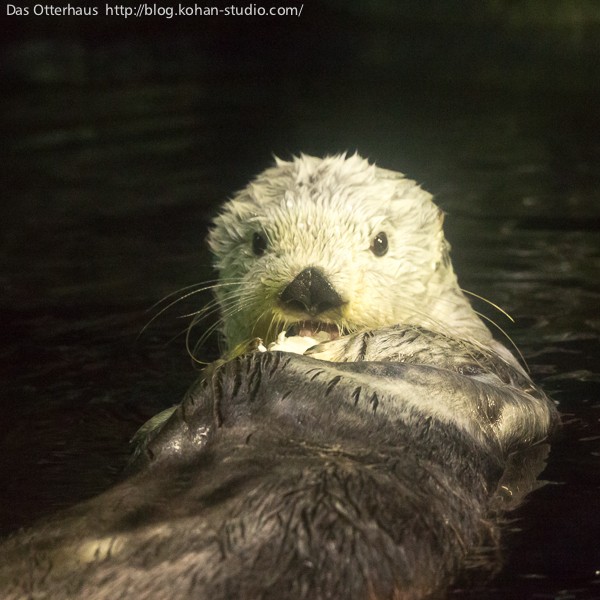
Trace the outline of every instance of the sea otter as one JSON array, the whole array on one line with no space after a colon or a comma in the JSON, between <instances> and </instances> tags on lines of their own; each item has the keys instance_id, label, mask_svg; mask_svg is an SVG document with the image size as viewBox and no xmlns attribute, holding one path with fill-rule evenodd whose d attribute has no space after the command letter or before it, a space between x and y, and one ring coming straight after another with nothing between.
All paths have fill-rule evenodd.
<instances>
[{"instance_id":1,"label":"sea otter","mask_svg":"<svg viewBox=\"0 0 600 600\"><path fill-rule=\"evenodd\" d=\"M431 195L401 173L379 168L356 154L351 156L331 156L323 159L302 155L289 162L278 160L273 168L267 169L223 207L208 238L219 276L216 294L221 310L224 338L229 349L256 336L271 343L280 331L292 326L306 334L323 330L339 335L397 324L415 325L494 348L511 360L475 313L459 286L449 256L450 247L443 233L444 213L434 203Z\"/></svg>"},{"instance_id":2,"label":"sea otter","mask_svg":"<svg viewBox=\"0 0 600 600\"><path fill-rule=\"evenodd\" d=\"M207 370L168 419L150 431L125 480L107 492L4 542L0 548L0 586L5 598L116 598L358 599L401 600L438 597L469 567L495 565L499 546L499 517L534 487L548 449L546 441L557 423L557 409L475 314L457 284L442 228L442 214L425 191L402 175L376 167L355 155L320 159L302 156L269 169L225 205L208 239L221 277L217 290L227 354Z\"/></svg>"}]
</instances>

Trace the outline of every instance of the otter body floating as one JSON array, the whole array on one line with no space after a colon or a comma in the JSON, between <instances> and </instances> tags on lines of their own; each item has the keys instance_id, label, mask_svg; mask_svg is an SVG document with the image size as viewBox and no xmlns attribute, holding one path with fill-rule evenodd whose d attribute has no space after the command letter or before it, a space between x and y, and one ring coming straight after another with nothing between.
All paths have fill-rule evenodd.
<instances>
[{"instance_id":1,"label":"otter body floating","mask_svg":"<svg viewBox=\"0 0 600 600\"><path fill-rule=\"evenodd\" d=\"M548 450L547 439L557 422L557 410L503 346L493 340L458 288L441 231L441 216L427 194L397 174L375 169L356 157L319 160L303 157L265 172L254 184L227 205L210 237L224 286L218 288L225 338L230 350L242 344L257 350L221 362L200 380L167 420L149 433L127 479L112 489L31 530L17 534L0 546L0 587L5 598L262 599L405 599L437 597L465 570L498 566L499 518L534 487ZM265 343L248 344L257 334ZM353 210L342 211L346 197ZM388 204L407 201L407 208ZM411 290L403 293L401 279Z\"/></svg>"}]
</instances>

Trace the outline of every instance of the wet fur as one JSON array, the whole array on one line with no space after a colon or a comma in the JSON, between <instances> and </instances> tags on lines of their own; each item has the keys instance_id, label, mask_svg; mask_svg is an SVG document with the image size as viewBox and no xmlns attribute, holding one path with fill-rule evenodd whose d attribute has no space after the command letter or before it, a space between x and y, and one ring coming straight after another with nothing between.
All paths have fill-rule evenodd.
<instances>
[{"instance_id":1,"label":"wet fur","mask_svg":"<svg viewBox=\"0 0 600 600\"><path fill-rule=\"evenodd\" d=\"M280 352L254 352L211 366L167 421L149 431L127 479L104 494L8 540L0 546L0 588L5 599L162 599L353 599L406 600L439 596L469 566L495 568L498 559L501 516L534 487L548 448L546 441L557 423L557 410L503 346L495 342L458 287L442 229L442 215L426 192L400 174L376 168L357 156L320 159L303 156L265 171L223 208L209 239L221 277L215 287L228 349L257 335L268 341L281 327L304 317L283 311L278 299L284 286L308 265L318 267L343 297L345 304L318 317L338 324L348 336L313 347L306 356ZM380 258L369 250L374 234L386 230L391 251ZM260 258L251 248L254 232L265 234L269 246Z\"/></svg>"},{"instance_id":2,"label":"wet fur","mask_svg":"<svg viewBox=\"0 0 600 600\"><path fill-rule=\"evenodd\" d=\"M0 582L6 598L186 598L306 599L349 598L408 599L438 596L470 562L493 567L498 547L498 514L511 505L510 490L532 485L545 457L543 443L556 420L553 406L538 388L515 392L522 375L498 357L472 354L478 369L466 369L445 354L425 365L407 360L426 340L439 343L439 334L394 327L352 340L369 354L369 347L390 347L389 361L334 363L289 353L254 353L224 364L210 379L198 383L163 428L155 432L133 468L136 473L114 489L74 509L53 522L8 541L0 551ZM519 436L508 435L498 425L505 410L516 411L523 425ZM517 479L505 475L532 447L543 450L534 461L524 461Z\"/></svg>"},{"instance_id":3,"label":"wet fur","mask_svg":"<svg viewBox=\"0 0 600 600\"><path fill-rule=\"evenodd\" d=\"M346 333L398 324L419 325L457 337L494 344L490 333L476 315L459 287L449 256L450 247L443 234L444 213L433 203L431 195L402 174L375 166L357 155L320 158L301 155L288 162L278 160L275 166L266 170L224 205L209 235L209 244L214 254L220 283L215 290L222 316L222 330L228 349L257 336L270 343L289 323L304 317L282 309L279 299L284 288L306 267L318 268L344 300L342 307L319 316L321 320L337 323ZM384 231L389 239L389 249L384 256L375 256L371 250L373 238ZM264 236L267 248L262 256L256 256L251 248L254 234Z\"/></svg>"}]
</instances>

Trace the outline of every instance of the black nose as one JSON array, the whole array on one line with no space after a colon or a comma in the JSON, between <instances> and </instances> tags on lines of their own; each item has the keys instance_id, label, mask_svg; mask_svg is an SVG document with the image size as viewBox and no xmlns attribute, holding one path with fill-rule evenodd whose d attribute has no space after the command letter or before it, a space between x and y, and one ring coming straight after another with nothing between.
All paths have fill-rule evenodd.
<instances>
[{"instance_id":1,"label":"black nose","mask_svg":"<svg viewBox=\"0 0 600 600\"><path fill-rule=\"evenodd\" d=\"M283 307L296 311L307 313L311 316L315 316L330 309L338 307L343 304L343 300L320 270L311 267L304 270L285 288L280 296L280 302Z\"/></svg>"}]
</instances>

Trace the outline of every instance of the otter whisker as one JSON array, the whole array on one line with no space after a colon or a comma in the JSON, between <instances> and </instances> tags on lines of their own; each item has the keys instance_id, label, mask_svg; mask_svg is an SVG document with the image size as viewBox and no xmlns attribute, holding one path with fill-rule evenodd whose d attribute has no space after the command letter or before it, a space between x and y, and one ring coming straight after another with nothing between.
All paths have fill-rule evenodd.
<instances>
[{"instance_id":1,"label":"otter whisker","mask_svg":"<svg viewBox=\"0 0 600 600\"><path fill-rule=\"evenodd\" d=\"M182 292L185 292L193 288L204 286L211 283L217 283L219 279L211 281L203 281L188 285L173 291L166 295L162 298L153 304L148 310L153 310L153 309L174 296Z\"/></svg>"},{"instance_id":2,"label":"otter whisker","mask_svg":"<svg viewBox=\"0 0 600 600\"><path fill-rule=\"evenodd\" d=\"M515 342L502 327L491 318L480 312L473 310L474 313L482 319L494 326L507 340L516 352L525 368L529 371L529 368L525 359ZM458 300L451 297L442 296L437 298L438 301L444 303L454 306L458 305ZM501 313L505 315L514 323L514 319L500 307L489 301L483 297L472 294L498 309ZM455 331L447 330L447 336L461 338L457 336ZM471 345L478 343L476 339L468 338L466 341ZM435 325L441 330L442 326L441 322ZM470 293L465 290L462 290L463 292Z\"/></svg>"},{"instance_id":3,"label":"otter whisker","mask_svg":"<svg viewBox=\"0 0 600 600\"><path fill-rule=\"evenodd\" d=\"M507 332L493 320L485 315L476 311L475 311L478 316L488 322L492 325L499 331L503 334L503 335L509 342L515 351L518 355L523 365L528 373L530 370L526 360L517 345Z\"/></svg>"},{"instance_id":4,"label":"otter whisker","mask_svg":"<svg viewBox=\"0 0 600 600\"><path fill-rule=\"evenodd\" d=\"M224 286L239 284L241 280L232 278L228 279L218 279L203 281L183 287L168 294L158 301L153 304L148 310L152 310L169 299L178 294L196 288L197 289L188 294L181 296L178 300L184 299L194 294Z\"/></svg>"},{"instance_id":5,"label":"otter whisker","mask_svg":"<svg viewBox=\"0 0 600 600\"><path fill-rule=\"evenodd\" d=\"M213 300L208 304L200 309L192 312L179 315L175 318L181 319L197 316L208 317L214 314L219 312L220 307L217 301Z\"/></svg>"},{"instance_id":6,"label":"otter whisker","mask_svg":"<svg viewBox=\"0 0 600 600\"><path fill-rule=\"evenodd\" d=\"M260 337L266 344L270 339L270 334L271 328L273 324L274 315L271 316L266 332L259 331L258 328L269 311L267 308L258 314L256 319L254 320L254 324L251 330L251 337Z\"/></svg>"},{"instance_id":7,"label":"otter whisker","mask_svg":"<svg viewBox=\"0 0 600 600\"><path fill-rule=\"evenodd\" d=\"M188 316L194 316L187 330L186 339L186 348L192 359L201 364L207 364L203 361L200 361L196 356L196 352L215 331L219 329L226 320L237 313L244 311L246 305L243 300L243 292L236 290L237 294L235 293L227 297L224 301L227 304L219 305L218 301L214 300L202 309ZM217 312L220 308L221 317L218 321L214 323L203 332L192 348L190 338L192 329L198 325L203 319Z\"/></svg>"},{"instance_id":8,"label":"otter whisker","mask_svg":"<svg viewBox=\"0 0 600 600\"><path fill-rule=\"evenodd\" d=\"M193 284L185 287L164 297L163 299L153 305L149 310L151 310L181 291L192 289L192 290L170 302L153 316L143 327L139 332L138 337L142 335L156 319L157 319L165 312L178 303L194 295L210 290L221 287L236 285L238 282L220 282L216 280L210 285L206 285L202 283Z\"/></svg>"},{"instance_id":9,"label":"otter whisker","mask_svg":"<svg viewBox=\"0 0 600 600\"><path fill-rule=\"evenodd\" d=\"M186 334L189 328L189 326L181 330L169 339L168 342L164 345L168 345L172 343L178 338Z\"/></svg>"},{"instance_id":10,"label":"otter whisker","mask_svg":"<svg viewBox=\"0 0 600 600\"><path fill-rule=\"evenodd\" d=\"M188 327L188 333L186 337L186 346L189 351L189 338L193 329L206 318L220 311L220 317L206 329L204 331L194 346L194 351L199 347L217 330L222 326L223 322L233 314L239 311L239 307L235 304L224 308L219 306L218 303L213 301L206 309L198 312L191 321ZM219 308L222 310L218 311Z\"/></svg>"},{"instance_id":11,"label":"otter whisker","mask_svg":"<svg viewBox=\"0 0 600 600\"><path fill-rule=\"evenodd\" d=\"M267 339L276 339L278 335L281 331L285 331L288 328L286 319L282 319L279 315L273 315L270 322L269 326L267 330Z\"/></svg>"},{"instance_id":12,"label":"otter whisker","mask_svg":"<svg viewBox=\"0 0 600 600\"><path fill-rule=\"evenodd\" d=\"M216 330L219 325L219 322L213 324L205 330L199 340L195 343L192 349L190 337L192 329L200 320L193 319L186 331L185 343L186 351L193 361L199 364L204 365L209 364L208 362L198 359L196 355L198 348L202 346L208 337Z\"/></svg>"},{"instance_id":13,"label":"otter whisker","mask_svg":"<svg viewBox=\"0 0 600 600\"><path fill-rule=\"evenodd\" d=\"M481 300L494 308L500 312L505 316L513 323L515 323L514 318L506 311L501 307L488 299L482 296L461 287L461 291L471 296Z\"/></svg>"}]
</instances>

